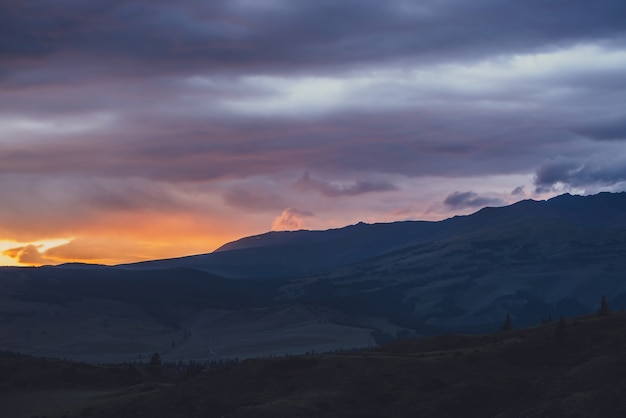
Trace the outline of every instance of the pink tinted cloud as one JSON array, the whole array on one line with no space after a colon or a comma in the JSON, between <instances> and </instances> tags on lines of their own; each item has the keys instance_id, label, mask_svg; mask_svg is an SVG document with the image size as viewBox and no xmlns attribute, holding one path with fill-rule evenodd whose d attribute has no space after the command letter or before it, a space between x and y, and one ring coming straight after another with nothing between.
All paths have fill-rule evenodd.
<instances>
[{"instance_id":1,"label":"pink tinted cloud","mask_svg":"<svg viewBox=\"0 0 626 418\"><path fill-rule=\"evenodd\" d=\"M305 228L305 218L311 218L314 216L313 212L301 210L294 208L286 208L274 221L272 225L272 230L299 230Z\"/></svg>"},{"instance_id":2,"label":"pink tinted cloud","mask_svg":"<svg viewBox=\"0 0 626 418\"><path fill-rule=\"evenodd\" d=\"M396 186L390 183L381 181L376 181L358 180L354 183L348 184L338 184L329 182L314 178L307 172L295 183L297 188L304 191L315 191L327 197L354 196L366 193L377 192L381 192L397 190Z\"/></svg>"}]
</instances>

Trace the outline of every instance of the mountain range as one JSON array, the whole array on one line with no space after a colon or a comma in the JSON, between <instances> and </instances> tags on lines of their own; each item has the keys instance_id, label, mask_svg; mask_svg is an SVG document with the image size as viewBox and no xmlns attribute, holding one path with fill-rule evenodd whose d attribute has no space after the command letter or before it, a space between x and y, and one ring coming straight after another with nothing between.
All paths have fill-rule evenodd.
<instances>
[{"instance_id":1,"label":"mountain range","mask_svg":"<svg viewBox=\"0 0 626 418\"><path fill-rule=\"evenodd\" d=\"M524 200L509 206L496 208L488 207L468 216L458 216L437 222L412 221L372 224L360 223L342 228L323 231L294 231L272 232L245 238L226 244L209 254L131 264L121 267L136 269L158 269L184 266L232 278L289 277L319 273L412 246L462 237L472 234L489 234L499 228L522 228L526 225L559 224L568 227L607 229L626 229L626 193L601 193L593 196L577 196L566 194L544 201Z\"/></svg>"},{"instance_id":2,"label":"mountain range","mask_svg":"<svg viewBox=\"0 0 626 418\"><path fill-rule=\"evenodd\" d=\"M540 323L541 318L578 315L596 311L601 296L606 294L613 309L626 308L626 193L602 193L589 196L562 195L545 201L524 200L510 206L482 209L472 215L455 217L437 222L413 221L354 225L326 231L271 232L231 242L209 254L115 266L67 265L32 268L0 268L0 348L29 353L100 362L145 358L155 351L172 360L248 357L370 346L399 337L431 335L451 332L474 333L498 330L508 312L516 327Z\"/></svg>"}]
</instances>

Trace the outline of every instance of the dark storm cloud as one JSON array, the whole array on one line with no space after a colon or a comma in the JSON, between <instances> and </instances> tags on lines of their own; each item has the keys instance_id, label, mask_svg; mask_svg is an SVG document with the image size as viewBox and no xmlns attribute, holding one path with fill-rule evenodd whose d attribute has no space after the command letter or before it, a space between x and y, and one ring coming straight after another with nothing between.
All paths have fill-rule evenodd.
<instances>
[{"instance_id":1,"label":"dark storm cloud","mask_svg":"<svg viewBox=\"0 0 626 418\"><path fill-rule=\"evenodd\" d=\"M554 51L565 46L597 40L607 46L620 41L625 33L623 1L568 2L567 7L557 2L410 2L347 1L243 2L88 1L64 1L43 3L11 1L0 4L0 50L6 85L20 85L19 89L7 90L0 111L7 115L26 115L38 120L75 114L77 120L88 119L87 111L119 114L111 126L86 134L50 133L35 146L21 141L24 134L13 134L13 143L0 148L0 172L23 173L69 173L119 177L133 176L170 181L198 181L263 174L283 170L350 170L421 176L454 176L528 172L548 156L557 154L569 139L562 131L573 125L569 121L585 122L590 136L613 139L622 129L619 121L600 128L592 123L597 116L624 101L620 94L597 95L596 88L620 91L616 86L623 85L624 72L614 71L614 77L598 77L595 71L561 72L516 83L516 79L496 91L439 90L428 85L412 88L371 86L361 101L371 108L360 111L341 105L331 113L295 119L280 114L267 118L221 110L219 101L258 98L261 110L274 93L270 88L241 84L240 76L274 73L286 77L331 72L340 80L356 68L378 65L411 65L423 63L456 63L531 51ZM551 97L537 110L538 97L556 83L571 94L562 101L595 103L594 113L582 106L562 109L562 102ZM316 185L324 195L352 194L391 186L361 182L340 190L332 185ZM373 98L399 103L400 108L382 108ZM495 102L494 106L482 110L477 104ZM209 74L207 82L188 79ZM612 78L610 85L594 86ZM516 106L512 112L505 107L512 102Z\"/></svg>"},{"instance_id":2,"label":"dark storm cloud","mask_svg":"<svg viewBox=\"0 0 626 418\"><path fill-rule=\"evenodd\" d=\"M244 177L278 172L282 170L349 171L417 176L434 175L448 177L513 173L533 169L545 156L558 151L568 143L568 136L552 135L547 142L544 133L526 129L524 119L516 120L517 115L498 114L484 115L472 110L464 110L464 118L452 105L450 115L445 112L422 115L404 111L371 115L341 113L311 120L291 120L278 117L267 120L251 118L231 121L210 119L200 121L186 117L156 116L143 126L135 123L88 134L58 134L62 139L44 137L34 145L23 141L5 144L0 150L0 173L45 174L126 178L135 177L171 182L202 181ZM367 192L394 190L394 185L386 182L363 180L343 186L330 184L314 178L303 178L301 186L328 196L355 195Z\"/></svg>"},{"instance_id":3,"label":"dark storm cloud","mask_svg":"<svg viewBox=\"0 0 626 418\"><path fill-rule=\"evenodd\" d=\"M238 178L287 170L333 171L337 170L395 174L414 176L436 175L449 177L523 171L545 157L543 153L559 150L568 139L555 136L546 144L543 135L532 135L511 117L502 114L499 121L481 115L467 116L467 121L458 118L457 114L431 114L426 117L398 111L393 114L384 113L375 116L344 114L322 117L309 121L274 118L270 121L245 119L238 123L213 120L200 121L181 118L177 121L165 115L168 124L156 119L145 126L112 127L106 134L91 133L93 140L85 139L82 134L68 135L58 141L42 140L35 146L27 142L10 143L0 148L0 173L92 175L110 177L137 177L174 182L215 180L225 178ZM394 185L386 182L362 180L346 185L333 185L314 178L303 178L300 185L329 196L355 195L367 192L394 190ZM489 161L489 164L476 164L476 161ZM198 130L188 130L197 123Z\"/></svg>"},{"instance_id":4,"label":"dark storm cloud","mask_svg":"<svg viewBox=\"0 0 626 418\"><path fill-rule=\"evenodd\" d=\"M626 5L623 1L607 0L592 3L578 0L565 3L553 1L501 2L494 1L406 2L382 2L370 0L323 1L193 2L95 0L90 2L76 1L35 2L21 1L4 1L0 7L0 56L13 74L26 68L35 70L59 57L73 62L72 68L50 69L63 79L63 71L89 73L101 76L113 74L141 75L233 71L248 72L283 72L305 68L311 70L398 60L417 59L421 62L435 62L448 60L479 59L484 56L544 50L599 38L612 42L624 38Z\"/></svg>"},{"instance_id":5,"label":"dark storm cloud","mask_svg":"<svg viewBox=\"0 0 626 418\"><path fill-rule=\"evenodd\" d=\"M547 162L540 166L535 175L534 182L538 192L550 191L559 184L571 188L585 188L601 186L614 186L626 181L626 159L623 155L616 158L591 158L584 161L567 158L560 158Z\"/></svg>"},{"instance_id":6,"label":"dark storm cloud","mask_svg":"<svg viewBox=\"0 0 626 418\"><path fill-rule=\"evenodd\" d=\"M377 192L381 192L397 190L397 187L391 183L379 181L379 182L359 180L352 184L336 184L311 177L307 171L296 183L296 187L304 191L315 191L328 197L353 196L366 193Z\"/></svg>"},{"instance_id":7,"label":"dark storm cloud","mask_svg":"<svg viewBox=\"0 0 626 418\"><path fill-rule=\"evenodd\" d=\"M500 199L481 196L471 191L465 192L460 192L456 191L446 197L443 203L447 206L454 209L474 208L492 205L493 206L503 205L504 203Z\"/></svg>"},{"instance_id":8,"label":"dark storm cloud","mask_svg":"<svg viewBox=\"0 0 626 418\"><path fill-rule=\"evenodd\" d=\"M612 119L596 121L585 126L575 129L575 132L596 140L626 140L626 115L621 115Z\"/></svg>"}]
</instances>

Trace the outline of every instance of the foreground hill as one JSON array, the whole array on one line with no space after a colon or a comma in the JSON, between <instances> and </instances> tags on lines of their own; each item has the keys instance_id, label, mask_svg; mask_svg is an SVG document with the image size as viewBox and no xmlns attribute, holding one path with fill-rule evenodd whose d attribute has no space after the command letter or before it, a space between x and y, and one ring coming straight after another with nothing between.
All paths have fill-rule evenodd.
<instances>
[{"instance_id":1,"label":"foreground hill","mask_svg":"<svg viewBox=\"0 0 626 418\"><path fill-rule=\"evenodd\" d=\"M0 359L0 399L6 411L15 411L52 418L81 416L126 418L144 416L156 418L233 417L450 417L468 416L509 418L520 417L618 417L626 415L626 370L623 363L626 350L626 313L618 313L603 317L585 317L569 319L562 326L555 322L526 329L487 335L443 335L429 338L403 340L371 350L324 355L248 360L240 364L217 369L210 369L193 378L181 378L170 374L167 368L138 370L127 367L116 369L50 361L44 366L39 359L20 358L22 372L15 372L15 359Z\"/></svg>"}]
</instances>

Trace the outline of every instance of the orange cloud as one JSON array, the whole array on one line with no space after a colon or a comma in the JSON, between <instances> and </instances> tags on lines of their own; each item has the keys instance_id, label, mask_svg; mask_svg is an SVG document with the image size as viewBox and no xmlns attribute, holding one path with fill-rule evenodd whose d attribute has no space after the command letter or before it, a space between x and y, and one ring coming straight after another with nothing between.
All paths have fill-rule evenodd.
<instances>
[{"instance_id":1,"label":"orange cloud","mask_svg":"<svg viewBox=\"0 0 626 418\"><path fill-rule=\"evenodd\" d=\"M10 249L4 250L2 254L6 256L8 256L12 258L17 258L23 250L24 250L25 246L21 246L21 247L12 248Z\"/></svg>"},{"instance_id":2,"label":"orange cloud","mask_svg":"<svg viewBox=\"0 0 626 418\"><path fill-rule=\"evenodd\" d=\"M15 259L18 263L28 265L37 265L46 264L49 260L45 257L42 254L38 249L42 247L40 245L36 245L28 244L28 245L20 247L13 248L3 251L2 255L8 256Z\"/></svg>"},{"instance_id":3,"label":"orange cloud","mask_svg":"<svg viewBox=\"0 0 626 418\"><path fill-rule=\"evenodd\" d=\"M275 219L272 225L272 230L297 230L305 228L304 219L302 218L310 218L314 216L312 212L307 211L303 211L295 208L288 208L283 211L281 215Z\"/></svg>"}]
</instances>

